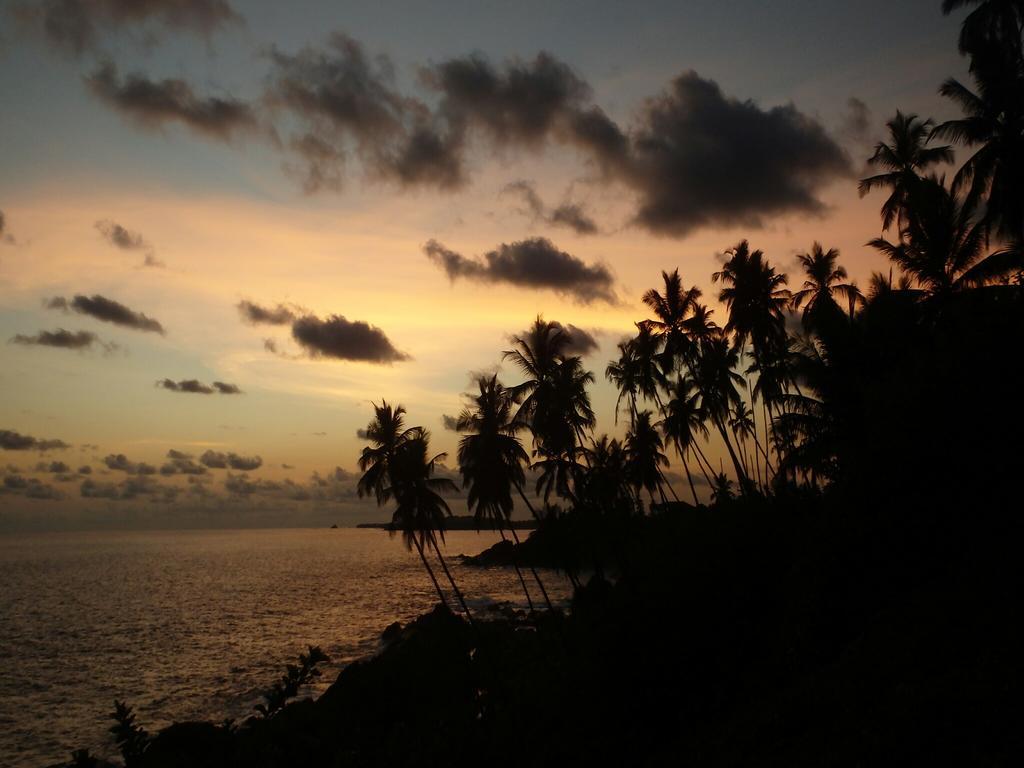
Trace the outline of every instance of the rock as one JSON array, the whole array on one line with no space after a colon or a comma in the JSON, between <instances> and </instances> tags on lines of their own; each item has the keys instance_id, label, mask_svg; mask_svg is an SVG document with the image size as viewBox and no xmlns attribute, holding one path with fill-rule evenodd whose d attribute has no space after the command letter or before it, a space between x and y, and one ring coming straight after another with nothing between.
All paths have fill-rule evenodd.
<instances>
[{"instance_id":1,"label":"rock","mask_svg":"<svg viewBox=\"0 0 1024 768\"><path fill-rule=\"evenodd\" d=\"M382 642L386 645L388 645L400 636L403 628L401 622L396 621L391 624L382 632L381 637Z\"/></svg>"}]
</instances>

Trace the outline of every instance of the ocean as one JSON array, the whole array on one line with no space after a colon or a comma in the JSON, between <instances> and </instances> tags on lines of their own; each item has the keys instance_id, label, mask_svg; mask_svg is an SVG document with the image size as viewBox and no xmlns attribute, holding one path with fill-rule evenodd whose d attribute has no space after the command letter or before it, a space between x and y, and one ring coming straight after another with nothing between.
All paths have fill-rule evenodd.
<instances>
[{"instance_id":1,"label":"ocean","mask_svg":"<svg viewBox=\"0 0 1024 768\"><path fill-rule=\"evenodd\" d=\"M90 748L95 755L112 756L117 753L107 733L115 697L134 706L140 724L152 732L177 720L246 718L262 693L309 644L319 645L332 659L312 692L325 690L345 664L378 650L381 630L396 620L404 623L432 607L438 599L417 555L382 530L338 529L277 529L265 530L52 533L0 535L0 766L40 768L69 758L72 748ZM471 611L499 601L526 605L513 570L462 568L453 555L477 553L498 540L494 533L450 532L445 550ZM553 600L567 600L569 583L554 572L541 571Z\"/></svg>"}]
</instances>

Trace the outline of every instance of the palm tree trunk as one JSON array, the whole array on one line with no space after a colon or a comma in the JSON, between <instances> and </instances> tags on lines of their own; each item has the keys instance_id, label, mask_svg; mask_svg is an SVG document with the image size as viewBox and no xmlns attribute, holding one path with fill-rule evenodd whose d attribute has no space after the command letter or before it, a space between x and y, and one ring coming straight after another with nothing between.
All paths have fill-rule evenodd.
<instances>
[{"instance_id":1,"label":"palm tree trunk","mask_svg":"<svg viewBox=\"0 0 1024 768\"><path fill-rule=\"evenodd\" d=\"M541 523L541 518L539 514L530 502L524 492L521 485L517 483L516 488L524 502L537 522Z\"/></svg>"},{"instance_id":2,"label":"palm tree trunk","mask_svg":"<svg viewBox=\"0 0 1024 768\"><path fill-rule=\"evenodd\" d=\"M668 488L674 499L678 502L680 500L677 494L671 484L668 480L663 471L662 471L659 466L658 471L659 475L662 481ZM662 490L662 494L664 497L664 493ZM667 504L667 496L665 500Z\"/></svg>"},{"instance_id":3,"label":"palm tree trunk","mask_svg":"<svg viewBox=\"0 0 1024 768\"><path fill-rule=\"evenodd\" d=\"M710 476L714 473L713 468L710 464L699 445L694 441L691 445L695 450L698 461L698 465L702 472L710 488L714 487Z\"/></svg>"},{"instance_id":4,"label":"palm tree trunk","mask_svg":"<svg viewBox=\"0 0 1024 768\"><path fill-rule=\"evenodd\" d=\"M535 611L532 599L529 593L525 580L517 562L517 555L513 549L512 564L521 584L525 596L531 613ZM498 526L498 530L502 541L507 542L508 540L502 527Z\"/></svg>"},{"instance_id":5,"label":"palm tree trunk","mask_svg":"<svg viewBox=\"0 0 1024 768\"><path fill-rule=\"evenodd\" d=\"M747 495L747 480L737 455L734 450L732 445L728 438L727 432L720 419L715 418L714 420L719 429L731 458L736 472L740 488L743 495Z\"/></svg>"},{"instance_id":6,"label":"palm tree trunk","mask_svg":"<svg viewBox=\"0 0 1024 768\"><path fill-rule=\"evenodd\" d=\"M678 440L675 441L676 448L684 467L687 478L694 500L695 507L700 505L688 464L685 456L685 452L680 447Z\"/></svg>"},{"instance_id":7,"label":"palm tree trunk","mask_svg":"<svg viewBox=\"0 0 1024 768\"><path fill-rule=\"evenodd\" d=\"M413 538L414 543L423 563L437 592L442 604L447 608L449 608L447 600L428 561L425 556L421 542L415 538Z\"/></svg>"},{"instance_id":8,"label":"palm tree trunk","mask_svg":"<svg viewBox=\"0 0 1024 768\"><path fill-rule=\"evenodd\" d=\"M535 568L532 565L528 566L537 584L540 589L549 610L553 610L553 607L547 592ZM514 539L516 546L519 546L521 543L514 527L510 527L510 531Z\"/></svg>"},{"instance_id":9,"label":"palm tree trunk","mask_svg":"<svg viewBox=\"0 0 1024 768\"><path fill-rule=\"evenodd\" d=\"M542 520L539 514L530 502L523 490L521 485L517 483L515 486L519 494L535 519L540 524ZM565 571L574 589L578 588L580 585L575 573L570 569L566 567ZM534 575L549 607L551 604L546 591L535 571L531 566ZM511 530L517 544L519 543L518 535L513 527Z\"/></svg>"},{"instance_id":10,"label":"palm tree trunk","mask_svg":"<svg viewBox=\"0 0 1024 768\"><path fill-rule=\"evenodd\" d=\"M445 560L437 545L436 538L431 535L430 539L443 570L455 593L457 598L463 609L470 624L475 624L474 620L462 594L454 580L448 568Z\"/></svg>"}]
</instances>

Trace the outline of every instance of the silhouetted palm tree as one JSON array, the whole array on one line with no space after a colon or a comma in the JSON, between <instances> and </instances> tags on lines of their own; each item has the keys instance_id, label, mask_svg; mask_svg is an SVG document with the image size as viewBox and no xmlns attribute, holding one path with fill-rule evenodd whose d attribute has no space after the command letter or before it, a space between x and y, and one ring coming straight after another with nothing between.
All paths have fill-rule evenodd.
<instances>
[{"instance_id":1,"label":"silhouetted palm tree","mask_svg":"<svg viewBox=\"0 0 1024 768\"><path fill-rule=\"evenodd\" d=\"M393 407L383 400L380 406L374 405L375 416L366 429L366 438L373 444L363 448L358 465L363 474L357 482L357 493L361 498L373 493L379 506L391 498L395 484L394 472L397 454L408 441L419 437L420 433L417 428L404 428L404 406ZM448 602L426 557L423 544L424 536L416 533L411 519L402 519L400 529L407 548L415 547L442 603L447 607Z\"/></svg>"},{"instance_id":2,"label":"silhouetted palm tree","mask_svg":"<svg viewBox=\"0 0 1024 768\"><path fill-rule=\"evenodd\" d=\"M731 346L723 334L711 339L704 345L695 370L694 382L701 398L701 410L719 430L731 458L742 489L746 488L747 480L740 461L729 439L726 427L730 412L742 399L737 388L746 386L744 380L736 371L739 359L739 354L736 348Z\"/></svg>"},{"instance_id":3,"label":"silhouetted palm tree","mask_svg":"<svg viewBox=\"0 0 1024 768\"><path fill-rule=\"evenodd\" d=\"M521 422L530 426L537 407L538 390L548 380L552 378L556 369L563 359L570 340L560 325L554 322L546 321L539 314L533 324L523 336L512 336L513 348L504 352L502 359L512 361L525 377L523 382L509 389L519 406L516 417Z\"/></svg>"},{"instance_id":4,"label":"silhouetted palm tree","mask_svg":"<svg viewBox=\"0 0 1024 768\"><path fill-rule=\"evenodd\" d=\"M590 467L584 472L580 490L581 501L584 505L600 511L605 514L618 514L625 510L632 510L636 504L632 487L628 481L627 455L625 450L619 441L602 434L600 438L591 441L591 447L585 449Z\"/></svg>"},{"instance_id":5,"label":"silhouetted palm tree","mask_svg":"<svg viewBox=\"0 0 1024 768\"><path fill-rule=\"evenodd\" d=\"M792 304L795 309L803 308L802 318L805 327L812 328L828 322L828 318L841 310L834 296L839 295L847 305L848 314L852 317L858 303L863 302L863 296L854 284L841 282L847 279L846 269L837 264L839 252L835 247L825 252L820 243L814 242L810 253L798 254L797 259L805 270L806 278L801 289L792 294Z\"/></svg>"},{"instance_id":6,"label":"silhouetted palm tree","mask_svg":"<svg viewBox=\"0 0 1024 768\"><path fill-rule=\"evenodd\" d=\"M684 288L677 268L670 274L663 271L664 293L660 293L655 289L650 289L644 294L642 299L655 315L654 319L641 321L638 325L647 327L653 335L663 341L665 358L673 362L677 357L686 356L691 343L686 325L686 321L702 292L696 287ZM672 368L672 364L664 366L668 369Z\"/></svg>"},{"instance_id":7,"label":"silhouetted palm tree","mask_svg":"<svg viewBox=\"0 0 1024 768\"><path fill-rule=\"evenodd\" d=\"M949 190L942 179L930 177L921 181L910 197L911 208L898 243L892 243L882 238L873 239L869 244L892 259L902 270L913 277L928 295L940 297L965 288L979 286L1021 267L1020 253L1011 249L983 257L987 241L984 222L975 216L971 198L963 199Z\"/></svg>"},{"instance_id":8,"label":"silhouetted palm tree","mask_svg":"<svg viewBox=\"0 0 1024 768\"><path fill-rule=\"evenodd\" d=\"M959 43L961 53L974 54L984 51L987 46L996 45L1010 45L1019 55L1021 51L1021 31L1024 26L1024 4L1019 0L943 0L942 11L947 15L957 9L969 6L978 6L967 15L962 25Z\"/></svg>"},{"instance_id":9,"label":"silhouetted palm tree","mask_svg":"<svg viewBox=\"0 0 1024 768\"><path fill-rule=\"evenodd\" d=\"M704 422L704 416L699 406L700 394L689 377L679 376L668 390L668 399L664 407L662 428L667 438L673 442L683 464L694 500L694 505L700 505L687 458L687 454L692 447L698 453L698 465L710 486L710 477L700 460L706 461L696 439L699 434L707 440L708 432Z\"/></svg>"},{"instance_id":10,"label":"silhouetted palm tree","mask_svg":"<svg viewBox=\"0 0 1024 768\"><path fill-rule=\"evenodd\" d=\"M415 428L414 432L397 448L392 459L390 475L392 482L389 494L397 502L391 525L401 532L407 547L411 542L422 553L428 545L432 547L452 588L468 619L472 622L472 617L463 595L451 574L437 541L438 535L444 542L444 520L453 514L440 493L457 493L457 486L450 478L434 476L437 464L446 458L445 452L429 458L429 432L421 428Z\"/></svg>"},{"instance_id":11,"label":"silhouetted palm tree","mask_svg":"<svg viewBox=\"0 0 1024 768\"><path fill-rule=\"evenodd\" d=\"M887 122L891 143L878 142L872 157L868 159L869 164L882 168L885 172L861 180L857 188L862 197L878 188L887 188L892 191L880 210L884 230L888 230L895 220L899 229L910 189L927 169L937 163L949 163L953 161L953 152L950 146L927 147L933 125L931 120L920 120L916 114L905 114L897 110L896 116Z\"/></svg>"},{"instance_id":12,"label":"silhouetted palm tree","mask_svg":"<svg viewBox=\"0 0 1024 768\"><path fill-rule=\"evenodd\" d=\"M472 397L472 407L463 410L457 421L457 430L464 433L459 445L458 458L464 488L468 488L467 507L474 515L478 529L486 522L499 531L502 540L506 540L505 529L509 529L517 545L520 541L510 518L514 506L512 496L513 487L520 490L525 482L524 464L529 464L529 458L519 441L516 433L524 427L513 420L513 402L509 394L495 376L480 376L477 381L479 393ZM513 564L522 586L529 607L533 611L533 603L520 568L514 559ZM543 585L535 570L531 569L550 609L551 605Z\"/></svg>"},{"instance_id":13,"label":"silhouetted palm tree","mask_svg":"<svg viewBox=\"0 0 1024 768\"><path fill-rule=\"evenodd\" d=\"M760 250L750 251L748 241L744 240L725 252L729 257L720 270L712 274L712 281L724 284L718 298L729 309L729 318L724 330L734 334L737 347L742 349L748 340L752 343L755 361L774 353L783 345L785 337L785 311L790 299L790 292L783 287L787 281L787 276L779 273L769 264Z\"/></svg>"},{"instance_id":14,"label":"silhouetted palm tree","mask_svg":"<svg viewBox=\"0 0 1024 768\"><path fill-rule=\"evenodd\" d=\"M947 121L936 127L931 135L977 149L963 164L954 178L953 193L967 189L967 204L972 207L982 200L986 200L985 222L1001 239L1012 241L1024 241L1024 96L1024 73L1019 54L1015 63L1007 62L998 47L987 49L974 55L972 71L977 89L973 92L954 78L947 79L940 88L940 93L955 102L965 114L963 118Z\"/></svg>"},{"instance_id":15,"label":"silhouetted palm tree","mask_svg":"<svg viewBox=\"0 0 1024 768\"><path fill-rule=\"evenodd\" d=\"M620 354L618 360L609 362L605 371L605 375L608 381L615 385L618 393L615 405L615 421L616 425L623 398L628 402L631 425L634 421L637 408L637 398L639 389L640 369L635 347L627 339L617 344Z\"/></svg>"},{"instance_id":16,"label":"silhouetted palm tree","mask_svg":"<svg viewBox=\"0 0 1024 768\"><path fill-rule=\"evenodd\" d=\"M662 502L668 502L662 486L664 479L661 468L669 465L668 459L662 451L663 444L656 424L652 423L652 412L644 410L638 413L633 427L627 434L625 442L625 452L627 460L627 472L635 487L647 490L653 504L655 491L659 492Z\"/></svg>"}]
</instances>

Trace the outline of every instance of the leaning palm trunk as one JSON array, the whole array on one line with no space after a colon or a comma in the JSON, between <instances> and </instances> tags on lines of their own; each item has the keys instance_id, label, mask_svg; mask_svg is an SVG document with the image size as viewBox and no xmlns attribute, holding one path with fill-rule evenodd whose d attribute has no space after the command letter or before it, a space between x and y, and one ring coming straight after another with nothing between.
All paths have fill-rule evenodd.
<instances>
[{"instance_id":1,"label":"leaning palm trunk","mask_svg":"<svg viewBox=\"0 0 1024 768\"><path fill-rule=\"evenodd\" d=\"M725 443L728 451L733 462L740 488L743 495L747 495L747 488L748 482L738 457L728 437L727 431L720 419L716 418L714 420Z\"/></svg>"},{"instance_id":2,"label":"leaning palm trunk","mask_svg":"<svg viewBox=\"0 0 1024 768\"><path fill-rule=\"evenodd\" d=\"M685 452L681 447L678 440L674 440L676 449L681 461L682 461L687 478L693 497L695 506L699 506L699 501L695 487L685 454Z\"/></svg>"},{"instance_id":3,"label":"leaning palm trunk","mask_svg":"<svg viewBox=\"0 0 1024 768\"><path fill-rule=\"evenodd\" d=\"M695 449L698 465L705 479L708 484L709 488L713 487L711 476L713 475L714 471L707 458L698 444L694 441L691 446Z\"/></svg>"},{"instance_id":4,"label":"leaning palm trunk","mask_svg":"<svg viewBox=\"0 0 1024 768\"><path fill-rule=\"evenodd\" d=\"M512 564L521 584L530 611L534 612L535 609L524 578L522 573L518 564L518 558L515 552L513 552ZM508 542L503 528L499 524L498 529L502 542Z\"/></svg>"},{"instance_id":5,"label":"leaning palm trunk","mask_svg":"<svg viewBox=\"0 0 1024 768\"><path fill-rule=\"evenodd\" d=\"M425 555L421 542L414 537L413 541L423 564L427 571L440 599L442 604L447 608L449 608L447 600Z\"/></svg>"},{"instance_id":6,"label":"leaning palm trunk","mask_svg":"<svg viewBox=\"0 0 1024 768\"><path fill-rule=\"evenodd\" d=\"M516 488L519 494L535 519L539 524L543 521L540 515L530 502L523 490L521 485L517 483ZM573 569L566 567L565 571L574 589L579 588L580 584ZM551 604L546 591L532 566L531 570L542 592L550 609ZM512 532L517 544L520 542L514 528L513 527Z\"/></svg>"},{"instance_id":7,"label":"leaning palm trunk","mask_svg":"<svg viewBox=\"0 0 1024 768\"><path fill-rule=\"evenodd\" d=\"M540 589L549 610L554 610L547 592L534 566L530 565L529 568L537 584ZM514 527L510 525L510 531L517 547L521 544L521 543Z\"/></svg>"},{"instance_id":8,"label":"leaning palm trunk","mask_svg":"<svg viewBox=\"0 0 1024 768\"><path fill-rule=\"evenodd\" d=\"M474 620L462 594L452 576L448 568L445 560L436 542L436 538L431 535L430 539L443 570L457 598L463 609L470 624L475 624Z\"/></svg>"}]
</instances>

